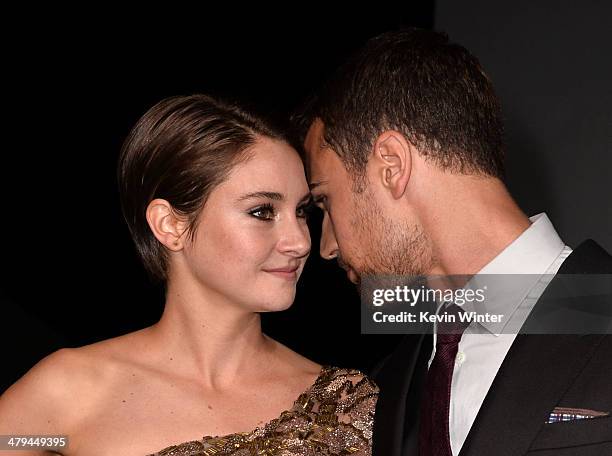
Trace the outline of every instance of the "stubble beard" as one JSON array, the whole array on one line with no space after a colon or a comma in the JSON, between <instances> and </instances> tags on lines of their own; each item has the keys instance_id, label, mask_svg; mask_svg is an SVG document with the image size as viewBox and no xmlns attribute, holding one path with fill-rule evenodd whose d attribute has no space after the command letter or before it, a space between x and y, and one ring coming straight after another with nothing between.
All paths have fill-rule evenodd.
<instances>
[{"instance_id":1,"label":"stubble beard","mask_svg":"<svg viewBox=\"0 0 612 456\"><path fill-rule=\"evenodd\" d=\"M430 239L418 223L402 223L389 217L382 212L371 192L367 191L354 197L355 209L351 220L351 224L362 244L358 247L356 256L361 259L360 264L350 264L361 277L377 275L396 276L422 276L428 273L433 267L434 261Z\"/></svg>"}]
</instances>

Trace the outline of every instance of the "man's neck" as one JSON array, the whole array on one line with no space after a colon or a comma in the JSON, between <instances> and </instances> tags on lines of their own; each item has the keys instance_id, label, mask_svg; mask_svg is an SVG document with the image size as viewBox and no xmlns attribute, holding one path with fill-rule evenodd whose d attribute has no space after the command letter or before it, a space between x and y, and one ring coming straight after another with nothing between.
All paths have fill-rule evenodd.
<instances>
[{"instance_id":1,"label":"man's neck","mask_svg":"<svg viewBox=\"0 0 612 456\"><path fill-rule=\"evenodd\" d=\"M452 200L443 206L435 206L428 218L432 223L425 227L430 236L434 250L435 266L430 274L454 275L475 274L490 262L523 233L530 226L531 222L514 201L501 182L493 179L476 186L466 186L451 196Z\"/></svg>"}]
</instances>

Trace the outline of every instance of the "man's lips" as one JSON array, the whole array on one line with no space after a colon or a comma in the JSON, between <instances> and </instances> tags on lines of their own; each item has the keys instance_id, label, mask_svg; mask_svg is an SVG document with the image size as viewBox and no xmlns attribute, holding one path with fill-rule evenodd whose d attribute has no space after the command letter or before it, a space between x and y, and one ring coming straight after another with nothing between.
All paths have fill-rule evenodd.
<instances>
[{"instance_id":1,"label":"man's lips","mask_svg":"<svg viewBox=\"0 0 612 456\"><path fill-rule=\"evenodd\" d=\"M360 280L359 276L358 275L352 268L348 267L347 272L347 276L352 283L356 285L359 284Z\"/></svg>"},{"instance_id":2,"label":"man's lips","mask_svg":"<svg viewBox=\"0 0 612 456\"><path fill-rule=\"evenodd\" d=\"M352 283L356 285L360 283L360 278L356 271L339 256L335 259L340 267L345 270L348 278Z\"/></svg>"}]
</instances>

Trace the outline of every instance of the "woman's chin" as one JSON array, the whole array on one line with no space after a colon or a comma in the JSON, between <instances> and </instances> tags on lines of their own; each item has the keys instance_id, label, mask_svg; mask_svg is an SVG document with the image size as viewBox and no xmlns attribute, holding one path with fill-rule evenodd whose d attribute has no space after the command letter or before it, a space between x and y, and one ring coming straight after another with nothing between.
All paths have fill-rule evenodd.
<instances>
[{"instance_id":1,"label":"woman's chin","mask_svg":"<svg viewBox=\"0 0 612 456\"><path fill-rule=\"evenodd\" d=\"M295 297L295 292L290 296L282 297L278 297L272 298L263 303L259 304L257 312L278 312L286 310L291 307L294 301Z\"/></svg>"}]
</instances>

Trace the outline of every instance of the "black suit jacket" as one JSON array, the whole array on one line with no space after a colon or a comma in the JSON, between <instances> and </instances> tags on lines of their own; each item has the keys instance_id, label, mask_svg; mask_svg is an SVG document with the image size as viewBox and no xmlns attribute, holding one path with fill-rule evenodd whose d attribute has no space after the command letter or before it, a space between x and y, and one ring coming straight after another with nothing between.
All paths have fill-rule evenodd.
<instances>
[{"instance_id":1,"label":"black suit jacket","mask_svg":"<svg viewBox=\"0 0 612 456\"><path fill-rule=\"evenodd\" d=\"M612 455L612 414L605 417L547 424L546 420L555 407L583 408L612 413L612 336L603 334L579 335L568 334L554 335L535 335L519 334L508 352L480 409L461 450L460 456L483 455L510 456L530 454L541 456L556 455ZM380 388L374 427L373 456L416 456L418 452L418 420L421 395L433 342L431 335L407 335L393 353L370 374ZM593 241L588 240L576 248L560 267L559 274L612 274L612 257ZM554 278L525 324L547 315L544 299L556 290ZM603 298L609 310L612 306L608 296ZM568 307L575 307L577 302L571 302Z\"/></svg>"}]
</instances>

